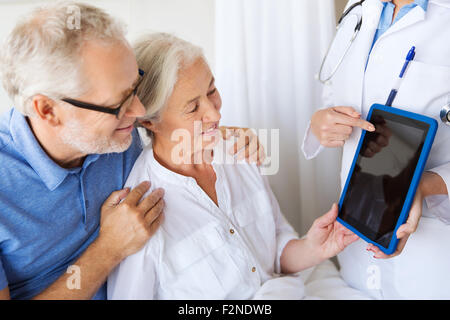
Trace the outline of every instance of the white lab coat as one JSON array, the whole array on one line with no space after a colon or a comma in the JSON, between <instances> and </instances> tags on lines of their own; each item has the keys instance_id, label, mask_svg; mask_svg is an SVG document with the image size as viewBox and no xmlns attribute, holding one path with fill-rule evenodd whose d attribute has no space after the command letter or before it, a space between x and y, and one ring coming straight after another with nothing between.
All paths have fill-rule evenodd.
<instances>
[{"instance_id":1,"label":"white lab coat","mask_svg":"<svg viewBox=\"0 0 450 320\"><path fill-rule=\"evenodd\" d=\"M416 56L409 66L395 100L392 106L435 118L440 125L425 169L440 174L450 191L450 127L442 123L439 116L441 108L450 101L450 0L430 0L427 11L418 6L413 9L387 30L375 43L369 58L366 71L365 66L383 7L380 0L366 0L364 4L354 9L354 13L362 14L363 22L360 32L340 67L329 84L324 86L324 108L335 106L351 106L361 113L365 119L373 102L384 104L397 78L408 51L414 45L416 49ZM361 240L350 246L339 255L338 259L341 266L341 275L351 285L377 298L450 298L450 274L442 270L450 270L450 251L447 246L450 241L450 197L442 195L427 197L424 202L423 215L417 232L411 236L403 253L398 257L383 261L374 260L371 254L364 251L365 243ZM341 172L341 190L346 180L361 133L361 129L355 129L344 145ZM323 149L308 127L302 148L307 158L314 158ZM348 6L357 1L351 0ZM379 277L373 281L373 276Z\"/></svg>"}]
</instances>

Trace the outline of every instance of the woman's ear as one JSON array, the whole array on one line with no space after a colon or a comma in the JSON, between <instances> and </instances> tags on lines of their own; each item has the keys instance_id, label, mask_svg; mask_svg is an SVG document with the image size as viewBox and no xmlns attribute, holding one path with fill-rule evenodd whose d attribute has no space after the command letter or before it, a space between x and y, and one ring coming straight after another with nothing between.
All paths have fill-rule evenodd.
<instances>
[{"instance_id":1,"label":"woman's ear","mask_svg":"<svg viewBox=\"0 0 450 320\"><path fill-rule=\"evenodd\" d=\"M138 122L140 126L141 126L150 131L154 132L156 128L156 127L153 121L147 120L139 120Z\"/></svg>"}]
</instances>

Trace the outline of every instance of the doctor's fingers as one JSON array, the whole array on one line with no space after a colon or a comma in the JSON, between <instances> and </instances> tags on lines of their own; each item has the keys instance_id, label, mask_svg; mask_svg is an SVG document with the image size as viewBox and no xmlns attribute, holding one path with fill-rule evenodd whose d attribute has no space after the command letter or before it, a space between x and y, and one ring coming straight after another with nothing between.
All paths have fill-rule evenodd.
<instances>
[{"instance_id":1,"label":"doctor's fingers","mask_svg":"<svg viewBox=\"0 0 450 320\"><path fill-rule=\"evenodd\" d=\"M405 224L401 225L398 229L396 234L398 239L401 239L405 237L410 235L416 231L422 214L422 201L423 201L422 197L418 196L418 194L416 194L412 205L409 214L409 216Z\"/></svg>"},{"instance_id":2,"label":"doctor's fingers","mask_svg":"<svg viewBox=\"0 0 450 320\"><path fill-rule=\"evenodd\" d=\"M323 133L323 139L330 142L333 141L343 141L347 140L350 136L349 134L344 133L326 132L327 133Z\"/></svg>"},{"instance_id":3,"label":"doctor's fingers","mask_svg":"<svg viewBox=\"0 0 450 320\"><path fill-rule=\"evenodd\" d=\"M389 255L386 254L379 249L379 248L372 244L368 244L367 249L369 251L373 252L374 254L373 258L380 259L387 259L395 257L399 255L400 255L404 248L409 237L409 235L399 240L396 250L393 254Z\"/></svg>"},{"instance_id":4,"label":"doctor's fingers","mask_svg":"<svg viewBox=\"0 0 450 320\"><path fill-rule=\"evenodd\" d=\"M354 108L346 106L337 106L331 108L332 110L355 118L358 118L362 115L354 109Z\"/></svg>"},{"instance_id":5,"label":"doctor's fingers","mask_svg":"<svg viewBox=\"0 0 450 320\"><path fill-rule=\"evenodd\" d=\"M373 124L362 119L356 118L341 114L337 112L336 111L335 122L336 124L340 124L355 127L359 127L370 132L375 131L375 128Z\"/></svg>"}]
</instances>

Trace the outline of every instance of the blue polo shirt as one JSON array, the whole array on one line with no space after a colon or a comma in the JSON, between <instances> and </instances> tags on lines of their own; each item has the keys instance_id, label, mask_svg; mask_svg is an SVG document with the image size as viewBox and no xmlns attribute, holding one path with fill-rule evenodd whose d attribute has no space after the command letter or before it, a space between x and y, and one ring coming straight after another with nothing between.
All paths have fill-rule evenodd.
<instances>
[{"instance_id":1,"label":"blue polo shirt","mask_svg":"<svg viewBox=\"0 0 450 320\"><path fill-rule=\"evenodd\" d=\"M136 129L133 133L133 142L129 149L122 153L117 153L87 156L81 168L64 169L51 160L41 147L31 130L25 117L14 108L0 117L0 290L9 285L11 299L29 299L41 292L60 277L68 268L98 236L101 205L114 190L121 190L136 159L142 150L141 141ZM106 299L106 288L104 284L93 299Z\"/></svg>"}]
</instances>

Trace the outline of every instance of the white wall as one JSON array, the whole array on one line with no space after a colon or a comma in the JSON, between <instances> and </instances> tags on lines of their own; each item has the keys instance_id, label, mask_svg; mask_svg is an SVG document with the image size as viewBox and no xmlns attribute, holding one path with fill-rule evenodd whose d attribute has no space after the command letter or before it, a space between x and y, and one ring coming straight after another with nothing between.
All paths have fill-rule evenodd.
<instances>
[{"instance_id":1,"label":"white wall","mask_svg":"<svg viewBox=\"0 0 450 320\"><path fill-rule=\"evenodd\" d=\"M103 8L111 14L123 20L128 25L128 39L131 41L135 40L141 33L148 31L161 31L174 33L179 36L202 47L205 51L205 54L214 70L214 0L91 0L87 2L93 5ZM0 0L0 39L1 44L22 15L30 11L41 4L51 2L50 0ZM10 100L0 85L0 113L9 109L12 105Z\"/></svg>"}]
</instances>

